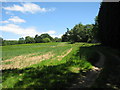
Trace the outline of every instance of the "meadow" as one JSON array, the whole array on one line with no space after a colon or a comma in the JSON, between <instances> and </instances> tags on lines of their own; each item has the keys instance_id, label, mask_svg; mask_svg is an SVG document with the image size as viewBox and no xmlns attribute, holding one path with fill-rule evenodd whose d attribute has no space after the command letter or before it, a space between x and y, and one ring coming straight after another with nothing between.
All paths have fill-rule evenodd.
<instances>
[{"instance_id":1,"label":"meadow","mask_svg":"<svg viewBox=\"0 0 120 90\"><path fill-rule=\"evenodd\" d=\"M47 43L29 44L11 45L2 47L2 87L5 88L44 88L44 89L56 87L55 88L65 87L69 86L73 79L79 74L87 71L91 69L92 68L92 64L86 60L86 57L84 56L81 57L80 47L87 46L91 46L96 44L79 43L71 44L69 44L65 42L59 42L57 43Z\"/></svg>"},{"instance_id":2,"label":"meadow","mask_svg":"<svg viewBox=\"0 0 120 90\"><path fill-rule=\"evenodd\" d=\"M98 61L100 57L98 53L97 54L98 51L104 54L106 60L105 61L104 67L99 76L91 87L95 88L99 87L108 88L112 88L117 87L115 86L116 84L119 89L119 78L120 78L118 73L120 73L119 68L119 61L116 57L120 55L120 53L116 50L102 46L99 44L82 43L78 43L70 44L66 42L58 42L54 43L44 43L30 44L10 45L6 46L2 46L2 78L2 85L1 83L2 88L40 88L44 89L57 88L59 89L65 87L70 87L73 82L75 81L78 76L80 77L84 76L86 72L88 72L94 68L92 67L96 65L94 64ZM108 87L108 83L109 81L110 85ZM116 60L116 62L113 61Z\"/></svg>"},{"instance_id":3,"label":"meadow","mask_svg":"<svg viewBox=\"0 0 120 90\"><path fill-rule=\"evenodd\" d=\"M73 82L75 81L78 76L81 77L91 70L100 57L98 53L97 52L99 51L103 53L107 58L106 57L105 65L101 73L100 72L100 77L95 81L96 83L92 86L95 87L108 87L107 85L105 86L105 83L108 83L104 81L106 77L110 72L113 73L113 77L115 72L112 72L106 69L111 68L114 70L118 70L119 65L115 64L113 64L115 60L110 60L113 58L115 59L114 56L110 56L110 52L112 52L119 56L120 54L115 50L101 46L99 45L101 44L82 43L78 43L70 44L66 42L58 42L52 43L54 42L51 43L46 43L28 44L10 45L6 46L2 46L2 85L1 83L2 88L40 88L44 89L57 88L59 89L65 87L70 87ZM116 77L114 77L114 80L108 77L108 81L115 82L113 81L118 81ZM118 71L115 73L119 73L119 71Z\"/></svg>"}]
</instances>

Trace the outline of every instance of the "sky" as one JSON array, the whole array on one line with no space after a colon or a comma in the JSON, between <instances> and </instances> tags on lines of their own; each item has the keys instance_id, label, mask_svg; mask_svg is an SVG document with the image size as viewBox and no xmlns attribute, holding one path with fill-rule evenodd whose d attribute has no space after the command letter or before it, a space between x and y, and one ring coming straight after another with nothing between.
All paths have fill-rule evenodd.
<instances>
[{"instance_id":1,"label":"sky","mask_svg":"<svg viewBox=\"0 0 120 90\"><path fill-rule=\"evenodd\" d=\"M45 33L47 33L53 37L61 37L67 30L66 28L72 29L75 25L81 23L85 25L86 24L92 24L96 23L94 21L95 16L97 16L99 11L100 3L101 2L3 2L2 5L2 19L0 22L0 32L2 32L0 36L4 39L7 40L17 40L21 37L29 36L33 37L37 34L39 35Z\"/></svg>"}]
</instances>

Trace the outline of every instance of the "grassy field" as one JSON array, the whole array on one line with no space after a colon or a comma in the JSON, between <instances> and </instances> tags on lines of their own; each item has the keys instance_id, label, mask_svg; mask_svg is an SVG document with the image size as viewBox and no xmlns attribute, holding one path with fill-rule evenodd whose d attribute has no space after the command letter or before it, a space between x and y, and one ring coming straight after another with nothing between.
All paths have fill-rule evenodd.
<instances>
[{"instance_id":1,"label":"grassy field","mask_svg":"<svg viewBox=\"0 0 120 90\"><path fill-rule=\"evenodd\" d=\"M48 43L28 44L15 45L3 46L2 49L2 87L5 88L40 88L44 89L57 88L69 87L74 80L75 82L75 80L78 75L82 77L83 74L91 69L99 59L100 58L97 52L102 52L105 57L104 67L101 72L99 76L94 83L92 87L93 88L111 88L115 90L119 90L120 88L120 81L119 83L120 77L120 64L119 66L120 61L119 59L120 53L118 50L112 49L107 47L101 46L98 44L81 43L69 44L65 42L59 43Z\"/></svg>"},{"instance_id":2,"label":"grassy field","mask_svg":"<svg viewBox=\"0 0 120 90\"><path fill-rule=\"evenodd\" d=\"M3 67L2 83L2 87L5 88L41 88L45 89L52 88L57 88L66 87L70 85L70 84L79 73L85 72L91 69L92 67L92 63L89 62L85 59L91 58L94 54L95 51L93 50L89 51L89 54L87 53L88 51L84 52L81 48L82 47L89 47L94 45L96 44L78 43L73 44L63 43L39 43L37 44L25 44L17 45L3 46L2 49L2 63Z\"/></svg>"},{"instance_id":3,"label":"grassy field","mask_svg":"<svg viewBox=\"0 0 120 90\"><path fill-rule=\"evenodd\" d=\"M43 54L50 51L56 50L56 48L60 49L61 50L62 49L62 45L66 43L39 43L37 44L23 44L15 45L3 46L2 49L2 60L4 60L12 58L16 56L23 55L31 54L35 53L38 54L36 53Z\"/></svg>"}]
</instances>

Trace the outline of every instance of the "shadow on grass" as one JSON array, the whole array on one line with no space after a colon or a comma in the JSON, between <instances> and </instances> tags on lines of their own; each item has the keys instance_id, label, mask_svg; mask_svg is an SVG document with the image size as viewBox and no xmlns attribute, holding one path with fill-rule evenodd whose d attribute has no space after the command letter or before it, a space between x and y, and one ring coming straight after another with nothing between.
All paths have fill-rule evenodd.
<instances>
[{"instance_id":1,"label":"shadow on grass","mask_svg":"<svg viewBox=\"0 0 120 90\"><path fill-rule=\"evenodd\" d=\"M15 82L14 88L40 88L44 89L55 88L61 89L60 88L70 87L69 86L75 79L78 75L80 73L76 73L72 72L68 69L69 67L77 65L78 66L81 68L84 67L84 69L89 70L89 64L87 67L86 62L88 61L77 62L74 62L74 60L78 60L80 61L80 57L81 59L85 57L90 63L94 65L97 61L99 57L99 55L97 54L95 49L93 49L97 46L93 46L91 47L80 47L78 51L74 54L74 59L70 56L66 62L66 63L58 65L51 66L53 65L47 66L46 65L42 66L32 67L23 69L19 70L21 69L15 69L3 70L3 77L4 75L3 81L5 81L7 77L9 77L13 75L15 75L19 77L21 75L22 75L22 79L18 80L16 84ZM80 70L81 75L82 74L82 70Z\"/></svg>"},{"instance_id":2,"label":"shadow on grass","mask_svg":"<svg viewBox=\"0 0 120 90\"><path fill-rule=\"evenodd\" d=\"M75 73L73 73L66 68L70 66L67 65L66 67L66 64L61 64L63 65L51 66L46 66L34 68L28 68L20 70L18 69L8 70L4 70L3 73L6 73L6 76L3 77L7 78L7 75L10 76L7 74L12 73L12 75L18 75L18 78L20 74L23 74L23 76L22 80L18 81L14 86L16 89L16 87L18 88L22 87L23 89L23 87L28 88L41 88L45 89L52 88L60 88L68 86L69 83L72 82L73 78L74 80L76 75L77 77L77 74Z\"/></svg>"},{"instance_id":3,"label":"shadow on grass","mask_svg":"<svg viewBox=\"0 0 120 90\"><path fill-rule=\"evenodd\" d=\"M96 45L92 46L84 46L80 47L78 51L77 56L80 56L80 58L85 58L85 60L86 60L94 66L97 66L95 64L99 61L100 55L97 53L99 52L98 48L102 46L99 45Z\"/></svg>"}]
</instances>

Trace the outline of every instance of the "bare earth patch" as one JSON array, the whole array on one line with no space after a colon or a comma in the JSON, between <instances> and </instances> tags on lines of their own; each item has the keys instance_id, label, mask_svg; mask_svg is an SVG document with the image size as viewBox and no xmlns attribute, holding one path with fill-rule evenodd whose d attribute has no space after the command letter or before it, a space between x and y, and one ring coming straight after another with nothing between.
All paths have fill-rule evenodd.
<instances>
[{"instance_id":1,"label":"bare earth patch","mask_svg":"<svg viewBox=\"0 0 120 90\"><path fill-rule=\"evenodd\" d=\"M21 56L23 55L15 57L14 58L3 61L2 62L2 63L11 62L13 63L7 64L3 64L2 66L2 70L7 69L21 68L23 68L29 66L33 64L37 64L39 62L43 60L46 60L54 56L51 52L49 52L43 55L30 57L31 56L36 54L32 54Z\"/></svg>"},{"instance_id":2,"label":"bare earth patch","mask_svg":"<svg viewBox=\"0 0 120 90\"><path fill-rule=\"evenodd\" d=\"M32 53L34 54L30 54L17 56L11 59L8 59L0 62L5 62L3 63L7 62L11 62L12 60L12 62L17 60L24 59L33 55L36 55L36 53Z\"/></svg>"}]
</instances>

